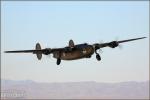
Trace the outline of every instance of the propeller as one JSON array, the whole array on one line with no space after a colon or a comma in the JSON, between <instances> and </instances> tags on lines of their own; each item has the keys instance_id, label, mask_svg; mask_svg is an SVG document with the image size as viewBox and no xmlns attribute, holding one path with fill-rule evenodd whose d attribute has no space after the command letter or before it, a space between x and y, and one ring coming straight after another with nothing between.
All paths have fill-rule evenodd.
<instances>
[{"instance_id":1,"label":"propeller","mask_svg":"<svg viewBox=\"0 0 150 100\"><path fill-rule=\"evenodd\" d=\"M98 51L101 55L103 53L102 49L99 49Z\"/></svg>"},{"instance_id":2,"label":"propeller","mask_svg":"<svg viewBox=\"0 0 150 100\"><path fill-rule=\"evenodd\" d=\"M121 51L123 49L123 45L121 45L119 44L118 46Z\"/></svg>"},{"instance_id":3,"label":"propeller","mask_svg":"<svg viewBox=\"0 0 150 100\"><path fill-rule=\"evenodd\" d=\"M118 43L118 47L121 51L123 49L123 45L122 45ZM116 36L115 41L118 41L120 39L117 37Z\"/></svg>"},{"instance_id":4,"label":"propeller","mask_svg":"<svg viewBox=\"0 0 150 100\"><path fill-rule=\"evenodd\" d=\"M47 58L51 58L51 55L46 55Z\"/></svg>"},{"instance_id":5,"label":"propeller","mask_svg":"<svg viewBox=\"0 0 150 100\"><path fill-rule=\"evenodd\" d=\"M99 49L98 51L99 53L103 53L102 49ZM99 44L100 42L100 44L104 43L103 40L100 40Z\"/></svg>"}]
</instances>

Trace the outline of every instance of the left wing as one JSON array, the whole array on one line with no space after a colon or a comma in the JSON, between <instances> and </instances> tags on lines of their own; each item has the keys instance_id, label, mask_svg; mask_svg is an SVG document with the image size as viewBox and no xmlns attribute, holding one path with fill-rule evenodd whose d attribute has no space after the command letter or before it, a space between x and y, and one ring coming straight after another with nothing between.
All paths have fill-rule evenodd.
<instances>
[{"instance_id":1,"label":"left wing","mask_svg":"<svg viewBox=\"0 0 150 100\"><path fill-rule=\"evenodd\" d=\"M133 41L146 38L147 37L139 37L141 38L136 38L124 40L118 41L114 41L106 43L103 43L100 44L98 43L92 45L95 47L95 50L105 47L109 47L114 48L116 47L121 43Z\"/></svg>"},{"instance_id":2,"label":"left wing","mask_svg":"<svg viewBox=\"0 0 150 100\"><path fill-rule=\"evenodd\" d=\"M39 43L37 43L34 50L21 50L9 51L5 51L5 53L31 53L36 54L38 59L41 60L42 56L42 54L48 55L54 52L60 52L65 49L61 48L55 48L53 49L49 48L41 49L41 47Z\"/></svg>"},{"instance_id":3,"label":"left wing","mask_svg":"<svg viewBox=\"0 0 150 100\"><path fill-rule=\"evenodd\" d=\"M54 49L48 48L44 48L46 49L35 50L37 49L33 50L21 50L9 51L5 51L5 53L31 53L36 54L36 55L39 61L40 59L41 61L42 55L42 54L47 55L51 54L51 53L55 52L59 51L57 52L64 50L63 48L58 48Z\"/></svg>"},{"instance_id":4,"label":"left wing","mask_svg":"<svg viewBox=\"0 0 150 100\"><path fill-rule=\"evenodd\" d=\"M41 53L47 55L52 53L56 51L61 51L65 49L61 48L53 48L55 49L48 48L44 48L46 49L35 50L37 49L33 50L21 50L7 51L3 51L6 53L34 53L32 54Z\"/></svg>"}]
</instances>

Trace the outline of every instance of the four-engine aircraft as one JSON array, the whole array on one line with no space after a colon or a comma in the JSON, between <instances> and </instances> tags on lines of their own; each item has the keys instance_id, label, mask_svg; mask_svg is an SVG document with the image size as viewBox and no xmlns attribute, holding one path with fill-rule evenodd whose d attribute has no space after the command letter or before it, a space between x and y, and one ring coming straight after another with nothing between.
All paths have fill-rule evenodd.
<instances>
[{"instance_id":1,"label":"four-engine aircraft","mask_svg":"<svg viewBox=\"0 0 150 100\"><path fill-rule=\"evenodd\" d=\"M36 44L35 50L25 50L9 51L5 51L5 53L31 53L36 54L36 55L39 61L40 59L41 61L42 55L42 54L46 55L53 54L53 57L57 59L56 65L57 64L58 66L61 62L61 60L74 60L84 58L91 58L91 57L95 52L96 56L96 58L99 62L101 59L101 58L97 51L97 50L102 48L105 47L109 47L114 48L118 46L119 46L119 44L126 42L142 39L147 38L145 37L142 37L138 38L130 39L118 41L114 41L106 43L99 43L91 44L91 45L86 43L80 44L75 45L72 39L71 41L70 39L69 44L69 45L63 48L48 48L42 49L39 43Z\"/></svg>"}]
</instances>

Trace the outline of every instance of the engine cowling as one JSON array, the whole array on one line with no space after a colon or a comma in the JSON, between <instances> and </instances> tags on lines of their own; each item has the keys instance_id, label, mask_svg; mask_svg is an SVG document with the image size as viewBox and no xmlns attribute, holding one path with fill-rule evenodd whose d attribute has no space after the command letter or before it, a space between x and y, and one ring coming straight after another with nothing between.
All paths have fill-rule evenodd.
<instances>
[{"instance_id":1,"label":"engine cowling","mask_svg":"<svg viewBox=\"0 0 150 100\"><path fill-rule=\"evenodd\" d=\"M113 41L108 44L110 46L108 47L114 48L118 46L120 44L116 41Z\"/></svg>"}]
</instances>

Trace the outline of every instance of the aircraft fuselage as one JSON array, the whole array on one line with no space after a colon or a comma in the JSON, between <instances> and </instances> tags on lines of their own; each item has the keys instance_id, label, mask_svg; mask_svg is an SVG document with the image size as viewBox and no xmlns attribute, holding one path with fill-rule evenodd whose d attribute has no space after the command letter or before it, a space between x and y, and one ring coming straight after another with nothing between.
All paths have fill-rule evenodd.
<instances>
[{"instance_id":1,"label":"aircraft fuselage","mask_svg":"<svg viewBox=\"0 0 150 100\"><path fill-rule=\"evenodd\" d=\"M75 45L72 49L73 50L68 51L70 50L57 51L53 53L53 57L57 59L58 58L60 58L62 60L74 60L82 58L90 58L93 53L94 53L94 49L92 45L84 44L78 44L80 45ZM70 47L65 47L67 50L67 48L71 49Z\"/></svg>"}]
</instances>

